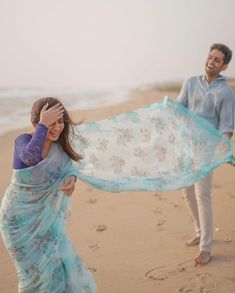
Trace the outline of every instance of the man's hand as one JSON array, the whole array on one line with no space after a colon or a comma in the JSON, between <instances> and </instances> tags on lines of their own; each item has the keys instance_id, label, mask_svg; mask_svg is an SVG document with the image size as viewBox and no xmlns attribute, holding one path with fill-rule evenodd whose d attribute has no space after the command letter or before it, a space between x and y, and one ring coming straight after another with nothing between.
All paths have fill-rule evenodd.
<instances>
[{"instance_id":1,"label":"man's hand","mask_svg":"<svg viewBox=\"0 0 235 293\"><path fill-rule=\"evenodd\" d=\"M224 135L226 135L230 140L232 138L233 134L234 133L224 133ZM231 162L228 162L228 164L233 165L231 166L235 167L235 163ZM234 160L234 157L233 158Z\"/></svg>"},{"instance_id":2,"label":"man's hand","mask_svg":"<svg viewBox=\"0 0 235 293\"><path fill-rule=\"evenodd\" d=\"M68 177L64 182L61 187L61 191L65 193L66 195L71 196L75 188L76 177L74 176L70 176L72 177Z\"/></svg>"},{"instance_id":3,"label":"man's hand","mask_svg":"<svg viewBox=\"0 0 235 293\"><path fill-rule=\"evenodd\" d=\"M231 162L228 163L233 166L234 167L235 167L235 163ZM234 156L233 159L235 160Z\"/></svg>"}]
</instances>

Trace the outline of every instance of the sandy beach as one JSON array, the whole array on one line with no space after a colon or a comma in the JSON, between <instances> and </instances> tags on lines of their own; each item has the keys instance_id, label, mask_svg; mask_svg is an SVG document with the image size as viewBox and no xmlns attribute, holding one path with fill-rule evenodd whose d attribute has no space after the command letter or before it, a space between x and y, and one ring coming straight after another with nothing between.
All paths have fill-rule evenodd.
<instances>
[{"instance_id":1,"label":"sandy beach","mask_svg":"<svg viewBox=\"0 0 235 293\"><path fill-rule=\"evenodd\" d=\"M214 230L214 239L211 262L207 265L202 267L195 267L193 260L198 251L198 247L186 248L183 243L193 235L193 225L183 200L181 191L153 192L126 192L114 194L94 189L78 180L75 192L72 197L72 214L68 224L68 233L78 253L93 273L96 281L99 293L207 293L235 293L235 218L234 214L235 206L235 168L227 163L215 170L214 175L212 196L213 200ZM72 113L74 120L83 120L88 121L101 119L137 108L146 104L158 101L167 95L173 99L177 97L177 92L162 92L151 90L135 91L131 100L121 104L113 106ZM0 162L0 201L11 178L13 145L15 135L29 130L18 130L6 134L0 137L0 147L1 151ZM17 293L17 278L15 268L0 237L0 293Z\"/></svg>"}]
</instances>

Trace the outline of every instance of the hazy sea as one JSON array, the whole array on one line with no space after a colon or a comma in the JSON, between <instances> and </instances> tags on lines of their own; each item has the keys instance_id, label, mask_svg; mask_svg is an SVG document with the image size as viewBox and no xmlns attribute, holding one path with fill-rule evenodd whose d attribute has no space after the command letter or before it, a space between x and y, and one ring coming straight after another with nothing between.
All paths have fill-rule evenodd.
<instances>
[{"instance_id":1,"label":"hazy sea","mask_svg":"<svg viewBox=\"0 0 235 293\"><path fill-rule=\"evenodd\" d=\"M81 110L94 108L117 104L126 101L130 99L130 89L94 90L84 90L73 88L35 88L37 87L25 88L22 87L18 88L2 88L0 90L0 135L12 130L18 129L30 126L30 112L33 102L40 97L51 96L57 96L69 111Z\"/></svg>"}]
</instances>

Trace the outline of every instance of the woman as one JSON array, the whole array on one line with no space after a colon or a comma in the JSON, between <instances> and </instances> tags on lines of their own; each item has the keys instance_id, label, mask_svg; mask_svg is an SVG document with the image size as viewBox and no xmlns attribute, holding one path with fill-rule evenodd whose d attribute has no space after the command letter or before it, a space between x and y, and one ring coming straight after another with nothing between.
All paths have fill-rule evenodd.
<instances>
[{"instance_id":1,"label":"woman","mask_svg":"<svg viewBox=\"0 0 235 293\"><path fill-rule=\"evenodd\" d=\"M5 194L2 203L0 217L1 230L4 242L16 266L19 280L18 290L22 293L40 293L67 293L71 292L78 293L92 293L96 292L94 281L91 274L74 250L65 232L65 222L68 215L68 208L69 196L74 190L77 172L74 162L78 162L81 158L72 148L70 139L73 123L68 113L64 107L57 99L49 97L37 100L32 107L31 121L35 129L33 134L20 134L15 141L12 181Z\"/></svg>"}]
</instances>

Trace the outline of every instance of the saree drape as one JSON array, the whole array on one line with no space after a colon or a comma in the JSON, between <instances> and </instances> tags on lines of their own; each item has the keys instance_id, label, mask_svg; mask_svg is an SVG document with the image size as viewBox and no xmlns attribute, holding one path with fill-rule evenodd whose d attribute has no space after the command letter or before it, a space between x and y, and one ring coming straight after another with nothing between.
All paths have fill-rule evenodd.
<instances>
[{"instance_id":1,"label":"saree drape","mask_svg":"<svg viewBox=\"0 0 235 293\"><path fill-rule=\"evenodd\" d=\"M198 181L208 174L214 169L225 162L235 162L233 158L233 145L227 137L221 134L206 120L191 112L181 105L166 96L162 101L139 109L103 120L87 123L76 127L78 136L74 143L74 148L85 158L80 166L78 175L81 179L97 188L108 191L117 192L127 190L158 191L176 189L189 186Z\"/></svg>"},{"instance_id":2,"label":"saree drape","mask_svg":"<svg viewBox=\"0 0 235 293\"><path fill-rule=\"evenodd\" d=\"M65 232L65 227L66 219L69 214L69 202L70 198L66 196L60 191L60 187L64 179L71 175L77 175L77 171L72 164L70 159L61 149L58 144L54 143L47 158L35 166L19 170L14 170L12 181L5 194L2 202L0 216L0 225L3 239L12 259L15 263L19 280L19 292L24 293L96 293L94 280L91 274L75 251Z\"/></svg>"}]
</instances>

